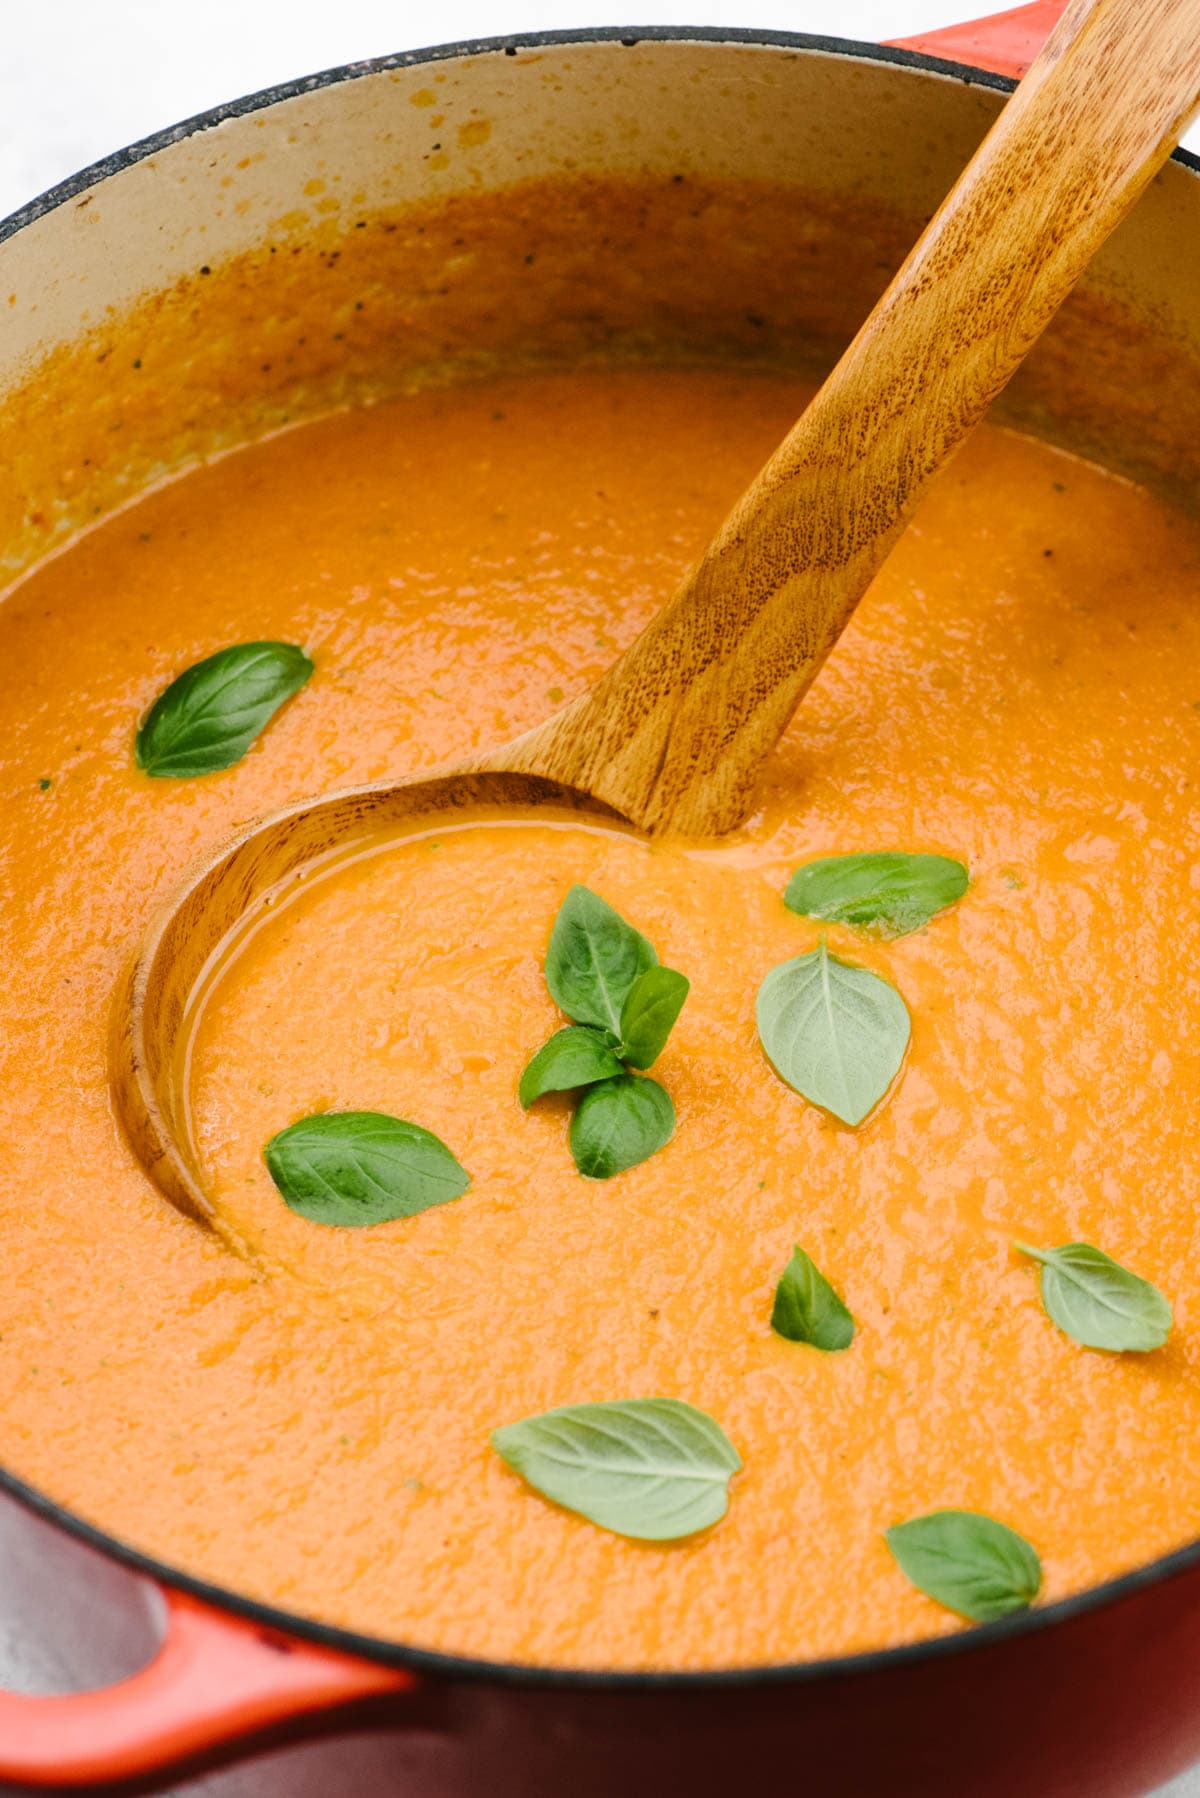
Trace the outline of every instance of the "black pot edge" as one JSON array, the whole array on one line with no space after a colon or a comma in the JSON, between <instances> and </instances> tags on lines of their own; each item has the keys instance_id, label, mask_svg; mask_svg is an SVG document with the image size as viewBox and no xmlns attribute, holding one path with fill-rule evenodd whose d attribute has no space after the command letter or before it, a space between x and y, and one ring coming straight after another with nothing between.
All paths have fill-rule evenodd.
<instances>
[{"instance_id":1,"label":"black pot edge","mask_svg":"<svg viewBox=\"0 0 1200 1798\"><path fill-rule=\"evenodd\" d=\"M956 78L965 85L987 87L1006 93L1016 85L1011 78L983 69L905 49L832 36L737 27L631 26L580 28L470 40L422 48L338 66L252 93L198 114L110 154L59 183L0 222L0 242L105 179L200 132L316 90L372 74L465 57L501 53L512 57L526 50L574 44L612 43L632 48L641 42L696 42L742 44L805 52L816 52L896 65ZM1171 158L1200 174L1200 156L1178 148Z\"/></svg>"},{"instance_id":2,"label":"black pot edge","mask_svg":"<svg viewBox=\"0 0 1200 1798\"><path fill-rule=\"evenodd\" d=\"M1082 1593L994 1622L908 1645L807 1662L689 1672L575 1670L473 1659L394 1643L293 1614L174 1569L92 1525L0 1466L0 1491L81 1542L143 1576L276 1632L359 1657L452 1681L614 1693L694 1692L855 1678L975 1652L1067 1622L1200 1567L1200 1540ZM838 37L734 27L632 26L534 32L433 46L335 67L241 97L167 128L95 162L0 221L0 243L103 180L204 130L320 89L374 74L453 59L575 44L612 43L631 48L644 41L744 44L893 64L1008 93L1018 84L1009 77L918 52ZM1171 159L1200 175L1200 157L1178 148Z\"/></svg>"}]
</instances>

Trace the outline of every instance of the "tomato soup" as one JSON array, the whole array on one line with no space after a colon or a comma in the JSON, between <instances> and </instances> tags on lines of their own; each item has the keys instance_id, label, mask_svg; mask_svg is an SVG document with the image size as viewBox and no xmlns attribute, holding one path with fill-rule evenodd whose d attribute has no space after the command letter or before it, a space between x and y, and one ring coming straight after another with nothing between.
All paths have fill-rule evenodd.
<instances>
[{"instance_id":1,"label":"tomato soup","mask_svg":"<svg viewBox=\"0 0 1200 1798\"><path fill-rule=\"evenodd\" d=\"M1141 489L1038 443L988 426L943 476L861 606L765 773L754 816L721 844L662 843L559 815L441 821L336 864L259 929L211 995L191 1050L192 1124L207 1189L245 1253L173 1211L131 1156L110 1109L104 1046L111 995L141 930L192 861L259 811L344 784L423 771L524 730L594 680L645 623L802 406L806 392L786 372L602 365L463 381L331 415L212 461L111 516L16 584L0 609L1 1150L0 1459L113 1535L194 1574L314 1617L432 1649L545 1665L618 1668L754 1666L894 1644L960 1627L954 1615L905 1579L884 1532L943 1507L998 1518L1037 1549L1044 1603L1175 1548L1200 1527L1200 1154L1191 1114L1200 1069L1195 768L1200 747L1200 529ZM691 987L654 1072L676 1113L668 1144L610 1180L583 1179L569 1152L570 1097L518 1104L521 1070L565 1019L546 985L547 940L573 885L601 895ZM721 1521L675 1542L634 1541L540 1495L493 1450L492 1432L555 1407L655 1397L684 1401L716 1419L739 1459ZM900 993L912 1030L891 1089L855 1129L784 1084L758 1041L754 998L769 969L820 946ZM362 1230L314 1222L285 1205L262 1151L296 1119L346 1111L388 1113L436 1134L470 1175L461 1198ZM150 779L133 760L137 723L179 672L228 645L261 639L302 645L315 672L235 766L200 778ZM909 934L887 938L797 914L781 897L798 866L868 850L937 854L966 864L967 892ZM1093 1243L1167 1296L1175 1323L1154 1353L1099 1353L1054 1326L1016 1243ZM770 1327L777 1282L799 1244L854 1315L851 1345L828 1354Z\"/></svg>"}]
</instances>

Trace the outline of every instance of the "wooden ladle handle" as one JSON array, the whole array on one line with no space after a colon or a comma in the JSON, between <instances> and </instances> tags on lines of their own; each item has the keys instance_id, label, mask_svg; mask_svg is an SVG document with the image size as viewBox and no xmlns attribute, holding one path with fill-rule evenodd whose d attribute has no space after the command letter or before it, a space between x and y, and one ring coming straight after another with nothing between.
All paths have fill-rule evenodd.
<instances>
[{"instance_id":1,"label":"wooden ladle handle","mask_svg":"<svg viewBox=\"0 0 1200 1798\"><path fill-rule=\"evenodd\" d=\"M563 782L598 797L645 829L708 836L734 827L747 811L756 775L930 480L968 434L1052 317L1089 260L1169 154L1200 99L1200 0L1073 0L987 138L812 404L733 511L665 609L591 691L500 754L496 761Z\"/></svg>"}]
</instances>

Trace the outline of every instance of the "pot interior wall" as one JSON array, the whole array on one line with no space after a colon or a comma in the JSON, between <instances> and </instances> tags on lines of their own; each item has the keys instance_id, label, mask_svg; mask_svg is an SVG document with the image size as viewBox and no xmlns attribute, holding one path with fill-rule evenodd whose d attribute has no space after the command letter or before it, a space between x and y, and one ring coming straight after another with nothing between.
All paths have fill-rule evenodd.
<instances>
[{"instance_id":1,"label":"pot interior wall","mask_svg":"<svg viewBox=\"0 0 1200 1798\"><path fill-rule=\"evenodd\" d=\"M715 356L794 364L820 374L846 342L1002 104L1003 94L953 76L811 47L656 39L544 45L396 64L312 85L179 134L16 229L0 247L9 322L0 349L0 557L10 575L154 478L237 441L344 402L514 359L540 362L600 355ZM1185 166L1171 165L1118 233L1002 401L1003 416L1194 500L1200 492L1200 452L1192 427L1200 401L1200 184Z\"/></svg>"}]
</instances>

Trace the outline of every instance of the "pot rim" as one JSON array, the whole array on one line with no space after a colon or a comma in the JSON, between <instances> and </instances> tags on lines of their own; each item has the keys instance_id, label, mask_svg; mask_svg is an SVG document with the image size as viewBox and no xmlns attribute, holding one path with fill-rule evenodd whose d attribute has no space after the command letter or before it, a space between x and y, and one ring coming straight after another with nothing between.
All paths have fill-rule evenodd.
<instances>
[{"instance_id":1,"label":"pot rim","mask_svg":"<svg viewBox=\"0 0 1200 1798\"><path fill-rule=\"evenodd\" d=\"M1200 1567L1200 1539L1072 1596L998 1620L908 1644L806 1661L685 1671L579 1669L495 1661L418 1648L296 1614L181 1571L92 1524L0 1465L0 1491L70 1536L143 1577L282 1634L365 1659L461 1682L619 1693L683 1692L855 1678L981 1651L1062 1625ZM904 48L828 35L737 27L659 26L573 28L502 35L429 46L336 66L251 93L189 117L107 155L37 196L0 222L0 244L100 182L205 130L315 91L381 73L459 58L571 45L606 43L632 48L642 42L746 45L871 61L956 78L961 84L1011 92L1018 83L990 70ZM1177 147L1170 159L1200 176L1200 156Z\"/></svg>"}]
</instances>

